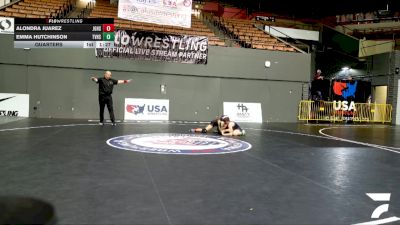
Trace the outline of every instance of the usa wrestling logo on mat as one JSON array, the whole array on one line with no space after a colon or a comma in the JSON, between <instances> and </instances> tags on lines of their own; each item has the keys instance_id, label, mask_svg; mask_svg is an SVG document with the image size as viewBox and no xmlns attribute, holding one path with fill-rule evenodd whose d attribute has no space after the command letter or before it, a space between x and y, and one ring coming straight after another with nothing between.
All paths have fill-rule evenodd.
<instances>
[{"instance_id":1,"label":"usa wrestling logo on mat","mask_svg":"<svg viewBox=\"0 0 400 225\"><path fill-rule=\"evenodd\" d=\"M251 144L237 139L220 136L213 136L193 134L163 133L158 133L154 134L146 134L130 135L115 137L107 140L107 144L113 147L120 149L140 152L162 154L179 154L192 155L215 154L224 154L245 151L251 148Z\"/></svg>"}]
</instances>

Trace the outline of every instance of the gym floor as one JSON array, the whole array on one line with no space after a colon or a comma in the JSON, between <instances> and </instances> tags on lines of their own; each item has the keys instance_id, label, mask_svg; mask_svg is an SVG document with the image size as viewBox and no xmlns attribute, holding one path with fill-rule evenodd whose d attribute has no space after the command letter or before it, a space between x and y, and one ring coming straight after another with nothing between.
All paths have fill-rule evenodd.
<instances>
[{"instance_id":1,"label":"gym floor","mask_svg":"<svg viewBox=\"0 0 400 225\"><path fill-rule=\"evenodd\" d=\"M120 123L116 126L98 124L82 120L44 119L29 118L13 121L6 121L0 124L0 196L30 196L50 202L55 208L58 224L212 224L353 224L380 221L372 224L399 224L400 210L400 138L400 127L380 124L364 125L285 123L239 124L246 130L246 136L231 137L250 143L253 147L246 151L224 154L192 155L160 154L147 153L118 149L107 144L108 139L124 135L162 133L187 133L190 128L206 126L198 123L172 122L164 123L144 122ZM390 193L390 199L382 201L368 197L366 193ZM388 204L388 211L381 207L373 217L373 211L383 204Z\"/></svg>"}]
</instances>

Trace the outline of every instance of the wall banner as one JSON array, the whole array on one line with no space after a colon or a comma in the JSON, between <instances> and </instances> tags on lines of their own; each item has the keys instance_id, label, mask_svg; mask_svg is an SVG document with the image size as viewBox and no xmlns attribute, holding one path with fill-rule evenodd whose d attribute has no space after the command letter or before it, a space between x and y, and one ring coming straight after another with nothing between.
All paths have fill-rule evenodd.
<instances>
[{"instance_id":1,"label":"wall banner","mask_svg":"<svg viewBox=\"0 0 400 225\"><path fill-rule=\"evenodd\" d=\"M22 117L29 117L29 94L24 94L4 93L0 93L0 116Z\"/></svg>"},{"instance_id":2,"label":"wall banner","mask_svg":"<svg viewBox=\"0 0 400 225\"><path fill-rule=\"evenodd\" d=\"M169 120L169 99L152 99L130 98L125 98L124 120Z\"/></svg>"},{"instance_id":3,"label":"wall banner","mask_svg":"<svg viewBox=\"0 0 400 225\"><path fill-rule=\"evenodd\" d=\"M262 112L261 103L256 103L236 102L224 102L223 105L223 109L224 115L228 115L232 121L239 122L249 122L262 123Z\"/></svg>"},{"instance_id":4,"label":"wall banner","mask_svg":"<svg viewBox=\"0 0 400 225\"><path fill-rule=\"evenodd\" d=\"M122 30L117 30L115 33L114 47L96 48L96 57L103 58L128 58L142 60L162 61L197 64L207 64L208 48L208 37L203 36L172 35L168 34L142 31Z\"/></svg>"},{"instance_id":5,"label":"wall banner","mask_svg":"<svg viewBox=\"0 0 400 225\"><path fill-rule=\"evenodd\" d=\"M141 22L152 23L163 25L179 26L187 28L190 28L191 24L192 0L119 0L118 7L118 17L129 20Z\"/></svg>"},{"instance_id":6,"label":"wall banner","mask_svg":"<svg viewBox=\"0 0 400 225\"><path fill-rule=\"evenodd\" d=\"M0 17L0 33L7 34L14 34L14 18L8 17Z\"/></svg>"}]
</instances>

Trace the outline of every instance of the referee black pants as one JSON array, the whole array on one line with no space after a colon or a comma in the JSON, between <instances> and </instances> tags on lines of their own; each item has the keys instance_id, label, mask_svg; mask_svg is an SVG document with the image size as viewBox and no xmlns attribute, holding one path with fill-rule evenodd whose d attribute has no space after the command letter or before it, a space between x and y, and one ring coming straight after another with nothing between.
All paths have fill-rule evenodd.
<instances>
[{"instance_id":1,"label":"referee black pants","mask_svg":"<svg viewBox=\"0 0 400 225\"><path fill-rule=\"evenodd\" d=\"M113 103L112 96L110 95L99 95L99 99L100 113L100 122L103 123L104 121L104 110L106 104L107 106L112 123L115 123L115 118L113 108Z\"/></svg>"}]
</instances>

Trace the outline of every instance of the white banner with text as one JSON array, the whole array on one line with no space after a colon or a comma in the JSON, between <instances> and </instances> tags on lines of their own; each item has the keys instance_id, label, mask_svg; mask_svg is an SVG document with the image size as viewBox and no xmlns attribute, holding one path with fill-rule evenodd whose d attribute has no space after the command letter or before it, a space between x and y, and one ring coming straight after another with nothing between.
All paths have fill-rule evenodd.
<instances>
[{"instance_id":1,"label":"white banner with text","mask_svg":"<svg viewBox=\"0 0 400 225\"><path fill-rule=\"evenodd\" d=\"M125 98L124 120L169 120L169 99L152 99L130 98Z\"/></svg>"},{"instance_id":2,"label":"white banner with text","mask_svg":"<svg viewBox=\"0 0 400 225\"><path fill-rule=\"evenodd\" d=\"M239 122L249 122L262 123L262 112L261 103L257 103L237 102L224 102L223 105L223 113L224 115L228 115L232 121Z\"/></svg>"},{"instance_id":3,"label":"white banner with text","mask_svg":"<svg viewBox=\"0 0 400 225\"><path fill-rule=\"evenodd\" d=\"M0 116L22 117L29 117L29 94L24 94L4 93L0 93Z\"/></svg>"},{"instance_id":4,"label":"white banner with text","mask_svg":"<svg viewBox=\"0 0 400 225\"><path fill-rule=\"evenodd\" d=\"M0 17L0 33L5 34L14 34L14 18L8 17Z\"/></svg>"},{"instance_id":5,"label":"white banner with text","mask_svg":"<svg viewBox=\"0 0 400 225\"><path fill-rule=\"evenodd\" d=\"M163 25L179 26L187 28L191 27L192 0L119 0L118 7L118 17L124 19L141 22L152 23Z\"/></svg>"}]
</instances>

